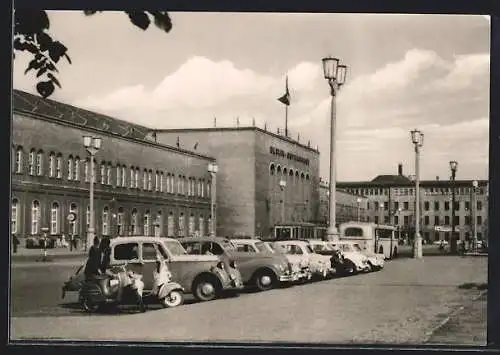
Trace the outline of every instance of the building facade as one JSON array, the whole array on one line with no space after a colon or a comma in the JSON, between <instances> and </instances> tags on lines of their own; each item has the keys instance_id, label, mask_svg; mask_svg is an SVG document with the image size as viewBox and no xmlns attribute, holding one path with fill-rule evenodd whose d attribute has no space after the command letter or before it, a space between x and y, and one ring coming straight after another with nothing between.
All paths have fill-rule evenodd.
<instances>
[{"instance_id":1,"label":"building facade","mask_svg":"<svg viewBox=\"0 0 500 355\"><path fill-rule=\"evenodd\" d=\"M426 180L420 181L421 204L420 223L422 238L427 242L444 239L450 241L452 226L452 192L455 191L455 230L459 236L460 240L467 240L473 237L475 224L477 229L477 237L481 240L488 240L488 180L478 180L478 189L473 189L473 180L440 180L437 176L436 180ZM415 182L410 178L403 175L400 163L397 175L381 175L370 181L346 182L338 182L336 187L352 193L365 195L368 199L367 215L369 220L376 223L391 224L398 226L403 238L413 238L414 232L416 204L415 199Z\"/></svg>"},{"instance_id":2,"label":"building facade","mask_svg":"<svg viewBox=\"0 0 500 355\"><path fill-rule=\"evenodd\" d=\"M43 229L48 228L48 234L54 236L71 234L80 238L86 236L90 219L89 197L90 175L90 159L83 145L82 136L89 135L102 138L102 147L95 156L95 185L94 212L96 235L151 235L175 237L209 233L211 217L210 212L211 178L206 166L215 159L204 155L156 143L148 135L148 128L129 123L19 91L14 91L13 97L12 168L12 191L11 232L21 238L41 236ZM71 211L77 215L76 221L70 221L66 218Z\"/></svg>"},{"instance_id":3,"label":"building facade","mask_svg":"<svg viewBox=\"0 0 500 355\"><path fill-rule=\"evenodd\" d=\"M277 224L298 223L316 221L319 209L319 154L317 150L286 137L255 127L180 129L170 130L157 130L153 132L159 142L169 145L176 144L181 147L195 148L198 152L212 156L217 159L219 168L216 180L217 204L217 234L223 236L269 236Z\"/></svg>"}]
</instances>

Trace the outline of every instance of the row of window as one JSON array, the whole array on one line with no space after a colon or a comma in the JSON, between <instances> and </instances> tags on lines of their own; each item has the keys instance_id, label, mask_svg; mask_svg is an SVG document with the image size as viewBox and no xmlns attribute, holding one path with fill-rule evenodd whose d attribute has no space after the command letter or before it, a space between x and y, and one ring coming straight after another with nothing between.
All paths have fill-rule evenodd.
<instances>
[{"instance_id":1,"label":"row of window","mask_svg":"<svg viewBox=\"0 0 500 355\"><path fill-rule=\"evenodd\" d=\"M153 172L152 169L143 169L141 177L141 168L133 166L129 168L121 164L114 165L110 162L100 161L100 179L95 179L102 185L113 186L114 182L116 187L121 188L140 189L147 191L165 192L171 194L176 193L182 195L201 197L210 197L211 191L211 183L209 179L191 177L187 177L181 174L177 175L170 173L165 174L161 171ZM64 169L63 158L62 154L52 152L49 154L48 173L48 178L64 179L65 173L68 181L80 181L81 177L80 171L82 160L77 156L69 155L66 163L67 169ZM32 176L44 176L43 164L44 154L42 150L37 151L32 149L29 154L28 161L28 174ZM24 173L24 154L23 147L19 146L16 149L16 154L14 172L18 174ZM89 157L82 163L84 164L83 173L85 182L89 183L92 175L97 178L96 170L97 162L94 158L94 167L91 175L91 163Z\"/></svg>"},{"instance_id":2,"label":"row of window","mask_svg":"<svg viewBox=\"0 0 500 355\"><path fill-rule=\"evenodd\" d=\"M383 210L388 211L389 207L389 201L382 202L378 201L374 201L374 210L378 211L379 210ZM402 203L395 201L394 204L394 211L396 211L401 207L402 210L407 211L410 209L410 201L405 201ZM476 207L477 211L481 211L483 209L483 205L482 201L476 201ZM440 211L441 203L438 201L434 201L434 211ZM470 201L464 201L464 210L469 212L471 204ZM444 201L444 210L449 212L451 203L448 201ZM454 207L455 211L460 211L461 201L455 201ZM424 210L429 212L430 208L430 202L425 200L424 205ZM367 203L368 209L370 208L370 202Z\"/></svg>"},{"instance_id":3,"label":"row of window","mask_svg":"<svg viewBox=\"0 0 500 355\"><path fill-rule=\"evenodd\" d=\"M450 241L451 232L444 232L444 240L449 241ZM429 242L430 240L430 232L424 232L423 235L424 239ZM441 239L440 232L434 232L434 240L439 240ZM483 239L483 237L482 233L478 232L477 233L476 232L478 241ZM470 232L465 232L465 239L469 239L470 237Z\"/></svg>"},{"instance_id":4,"label":"row of window","mask_svg":"<svg viewBox=\"0 0 500 355\"><path fill-rule=\"evenodd\" d=\"M163 229L164 223L163 216L161 211L157 211L154 217L150 210L146 210L143 214L141 224L140 219L140 214L136 208L132 209L128 217L123 207L119 207L116 214L111 214L109 206L104 206L101 211L94 211L94 213L100 213L100 233L106 236L111 235L111 219L117 219L114 223L117 235L152 235L159 236L163 235ZM188 216L187 235L194 235L198 233L203 236L205 232L205 222L208 222L208 231L211 232L211 215L205 220L203 213L196 216L193 212ZM62 219L60 205L57 201L50 204L50 213L49 234L54 235L62 234L63 230ZM41 207L38 199L31 202L30 215L30 227L29 234L34 235L39 235L41 231ZM15 198L12 200L11 221L11 231L13 235L19 233L19 229L20 217L19 213L20 209L19 200ZM178 215L177 232L177 236L184 236L186 231L186 215L182 212ZM167 217L167 236L174 236L175 232L174 213L170 211ZM79 222L77 218L75 221L69 222L69 228L67 232L74 235L79 235ZM85 219L87 232L90 225L90 207L87 206ZM69 212L78 215L78 207L76 203L70 203Z\"/></svg>"},{"instance_id":5,"label":"row of window","mask_svg":"<svg viewBox=\"0 0 500 355\"><path fill-rule=\"evenodd\" d=\"M292 169L294 168L281 167L281 165L276 165L275 163L271 163L269 167L269 171L270 175L281 175L286 176L291 178L291 177L295 176L296 179L299 179L309 181L310 179L310 174L308 173L300 172L297 170Z\"/></svg>"},{"instance_id":6,"label":"row of window","mask_svg":"<svg viewBox=\"0 0 500 355\"><path fill-rule=\"evenodd\" d=\"M389 195L389 188L347 188L346 191L357 195L370 196L376 196ZM443 195L452 195L453 191L453 188L449 187L434 187L428 188L424 187L420 187L426 196ZM391 194L394 196L414 196L415 192L415 188L391 188ZM458 195L470 195L473 191L473 187L458 187L454 189L457 196ZM482 187L479 187L476 192L480 195L486 194L486 189Z\"/></svg>"}]
</instances>

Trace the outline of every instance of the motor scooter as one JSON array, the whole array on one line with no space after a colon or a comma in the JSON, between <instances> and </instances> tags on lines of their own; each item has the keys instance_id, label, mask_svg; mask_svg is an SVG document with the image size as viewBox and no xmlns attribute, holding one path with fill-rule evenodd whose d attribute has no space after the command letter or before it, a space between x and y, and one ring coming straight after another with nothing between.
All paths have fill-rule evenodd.
<instances>
[{"instance_id":1,"label":"motor scooter","mask_svg":"<svg viewBox=\"0 0 500 355\"><path fill-rule=\"evenodd\" d=\"M91 280L87 280L83 283L79 293L79 302L81 306L86 312L93 313L105 306L134 305L138 304L138 294L125 266L121 266L118 270L112 268L110 271L104 274L94 276ZM169 280L158 286L158 292L152 293L146 293L143 298L144 304L159 304L166 308L176 307L180 305L184 302L184 290L182 286L175 282Z\"/></svg>"}]
</instances>

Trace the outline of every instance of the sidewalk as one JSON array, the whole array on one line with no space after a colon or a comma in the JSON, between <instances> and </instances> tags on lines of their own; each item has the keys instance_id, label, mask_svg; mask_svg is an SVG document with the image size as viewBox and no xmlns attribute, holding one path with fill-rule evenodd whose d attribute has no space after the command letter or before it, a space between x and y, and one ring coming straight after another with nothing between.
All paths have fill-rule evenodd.
<instances>
[{"instance_id":1,"label":"sidewalk","mask_svg":"<svg viewBox=\"0 0 500 355\"><path fill-rule=\"evenodd\" d=\"M85 258L86 254L87 254L85 250L80 248L72 251L68 248L54 248L52 249L47 249L47 258L54 260L67 260L80 259ZM43 249L29 249L22 247L23 248L18 248L17 253L11 253L11 263L28 262L36 262L36 260L43 256L44 252Z\"/></svg>"},{"instance_id":2,"label":"sidewalk","mask_svg":"<svg viewBox=\"0 0 500 355\"><path fill-rule=\"evenodd\" d=\"M458 310L443 322L439 328L435 330L426 343L431 344L460 344L467 345L486 346L487 342L487 292L484 292L481 296Z\"/></svg>"}]
</instances>

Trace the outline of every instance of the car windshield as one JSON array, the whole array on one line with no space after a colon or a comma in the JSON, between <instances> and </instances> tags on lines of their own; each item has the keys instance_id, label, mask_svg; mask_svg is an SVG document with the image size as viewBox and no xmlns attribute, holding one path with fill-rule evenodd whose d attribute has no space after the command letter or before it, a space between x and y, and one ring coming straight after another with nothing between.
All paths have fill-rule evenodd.
<instances>
[{"instance_id":1,"label":"car windshield","mask_svg":"<svg viewBox=\"0 0 500 355\"><path fill-rule=\"evenodd\" d=\"M229 240L225 239L226 240L222 240L220 243L224 249L224 250L229 251L235 251L237 249L235 245Z\"/></svg>"},{"instance_id":2,"label":"car windshield","mask_svg":"<svg viewBox=\"0 0 500 355\"><path fill-rule=\"evenodd\" d=\"M330 251L331 249L325 244L313 244L312 247L315 252L319 252Z\"/></svg>"},{"instance_id":3,"label":"car windshield","mask_svg":"<svg viewBox=\"0 0 500 355\"><path fill-rule=\"evenodd\" d=\"M313 249L312 249L310 245L306 245L306 250L310 253L315 253Z\"/></svg>"},{"instance_id":4,"label":"car windshield","mask_svg":"<svg viewBox=\"0 0 500 355\"><path fill-rule=\"evenodd\" d=\"M269 251L274 253L277 252L277 251L274 245L270 243L264 243L264 245L267 249Z\"/></svg>"},{"instance_id":5,"label":"car windshield","mask_svg":"<svg viewBox=\"0 0 500 355\"><path fill-rule=\"evenodd\" d=\"M263 242L257 242L253 245L258 249L259 252L269 252L269 248L267 247L266 246Z\"/></svg>"},{"instance_id":6,"label":"car windshield","mask_svg":"<svg viewBox=\"0 0 500 355\"><path fill-rule=\"evenodd\" d=\"M186 255L187 253L183 246L177 241L164 241L164 243L166 247L171 254L176 255Z\"/></svg>"}]
</instances>

